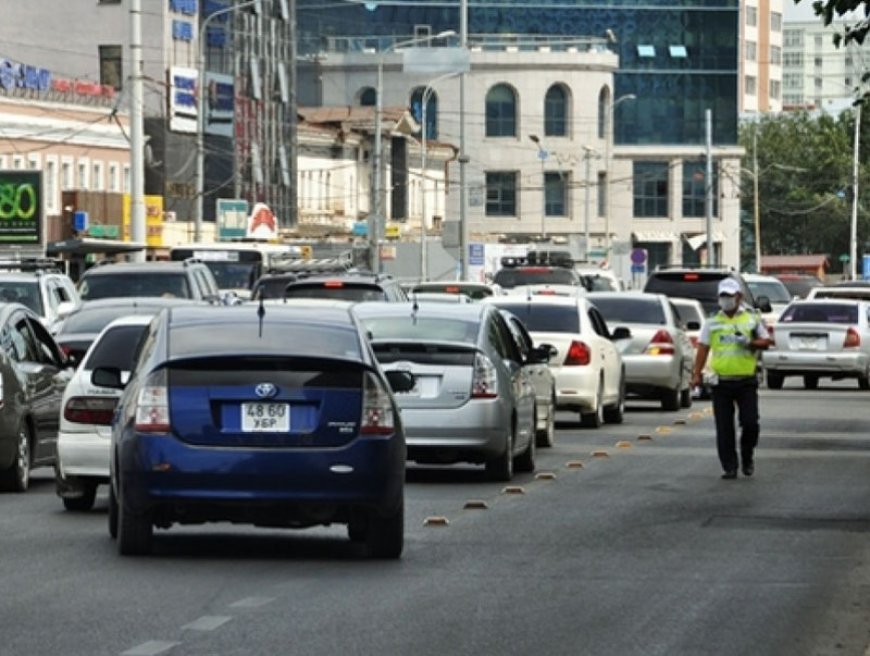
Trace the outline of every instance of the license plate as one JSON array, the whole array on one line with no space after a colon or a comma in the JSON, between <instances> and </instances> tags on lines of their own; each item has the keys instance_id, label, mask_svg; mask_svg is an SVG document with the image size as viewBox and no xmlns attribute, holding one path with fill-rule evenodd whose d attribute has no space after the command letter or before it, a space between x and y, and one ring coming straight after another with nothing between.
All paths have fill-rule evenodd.
<instances>
[{"instance_id":1,"label":"license plate","mask_svg":"<svg viewBox=\"0 0 870 656\"><path fill-rule=\"evenodd\" d=\"M801 337L801 347L805 349L812 349L814 350L818 348L818 341L816 337Z\"/></svg>"},{"instance_id":2,"label":"license plate","mask_svg":"<svg viewBox=\"0 0 870 656\"><path fill-rule=\"evenodd\" d=\"M285 403L243 403L241 407L241 423L243 432L289 432L290 416L289 405Z\"/></svg>"}]
</instances>

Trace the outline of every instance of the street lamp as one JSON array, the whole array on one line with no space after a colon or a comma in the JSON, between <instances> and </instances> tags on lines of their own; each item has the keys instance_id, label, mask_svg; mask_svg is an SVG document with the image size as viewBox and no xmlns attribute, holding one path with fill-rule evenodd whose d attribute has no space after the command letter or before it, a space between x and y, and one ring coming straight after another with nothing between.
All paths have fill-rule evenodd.
<instances>
[{"instance_id":1,"label":"street lamp","mask_svg":"<svg viewBox=\"0 0 870 656\"><path fill-rule=\"evenodd\" d=\"M380 233L382 226L385 221L382 195L383 191L382 133L383 91L383 77L384 57L399 48L436 39L445 38L456 35L454 30L447 30L434 35L428 35L394 43L378 54L375 115L374 172L375 182L374 187L374 195L368 228L372 271L381 272L380 245Z\"/></svg>"},{"instance_id":2,"label":"street lamp","mask_svg":"<svg viewBox=\"0 0 870 656\"><path fill-rule=\"evenodd\" d=\"M593 147L586 145L583 147L586 164L585 173L585 200L584 205L585 209L584 214L584 260L589 262L590 242L590 198L591 176L591 160L596 151Z\"/></svg>"},{"instance_id":3,"label":"street lamp","mask_svg":"<svg viewBox=\"0 0 870 656\"><path fill-rule=\"evenodd\" d=\"M430 96L434 91L434 86L441 81L460 74L460 72L451 72L440 76L428 84L421 95L422 106L421 111L422 126L421 131L421 281L426 281L428 277L428 264L427 231L426 187L427 173L427 138L428 134L427 117L427 108Z\"/></svg>"},{"instance_id":4,"label":"street lamp","mask_svg":"<svg viewBox=\"0 0 870 656\"><path fill-rule=\"evenodd\" d=\"M533 134L528 136L532 142L535 143L538 149L538 157L541 163L542 198L541 232L542 242L547 240L545 221L547 208L546 199L546 184L545 163L549 155L548 151L543 148L542 142L538 136Z\"/></svg>"},{"instance_id":5,"label":"street lamp","mask_svg":"<svg viewBox=\"0 0 870 656\"><path fill-rule=\"evenodd\" d=\"M852 183L852 201L850 231L850 280L856 280L857 276L856 264L857 256L857 230L858 196L859 156L861 115L862 103L856 105L853 152Z\"/></svg>"},{"instance_id":6,"label":"street lamp","mask_svg":"<svg viewBox=\"0 0 870 656\"><path fill-rule=\"evenodd\" d=\"M196 168L196 206L194 240L198 243L201 239L204 203L205 183L205 154L204 139L206 106L205 63L205 31L210 21L219 16L241 9L258 4L261 0L246 0L240 3L214 11L203 19L200 25L199 38L197 43L198 55L197 101Z\"/></svg>"},{"instance_id":7,"label":"street lamp","mask_svg":"<svg viewBox=\"0 0 870 656\"><path fill-rule=\"evenodd\" d=\"M607 123L605 131L605 148L606 150L604 158L605 176L606 185L605 190L605 257L608 262L610 261L610 250L611 246L610 231L611 203L611 172L612 148L614 139L613 132L613 121L615 109L620 103L637 99L635 94L630 93L619 97L611 104L607 112Z\"/></svg>"}]
</instances>

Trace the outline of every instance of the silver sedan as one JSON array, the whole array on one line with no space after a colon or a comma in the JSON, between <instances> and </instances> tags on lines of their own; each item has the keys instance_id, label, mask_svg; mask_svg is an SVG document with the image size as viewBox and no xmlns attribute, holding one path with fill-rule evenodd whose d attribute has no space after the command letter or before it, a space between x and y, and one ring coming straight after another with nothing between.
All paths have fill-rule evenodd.
<instances>
[{"instance_id":1,"label":"silver sedan","mask_svg":"<svg viewBox=\"0 0 870 656\"><path fill-rule=\"evenodd\" d=\"M793 301L772 328L773 346L762 354L768 387L779 390L787 376L802 376L805 388L816 389L820 376L834 379L855 378L862 390L870 389L870 326L868 320L870 305L867 301L826 299Z\"/></svg>"}]
</instances>

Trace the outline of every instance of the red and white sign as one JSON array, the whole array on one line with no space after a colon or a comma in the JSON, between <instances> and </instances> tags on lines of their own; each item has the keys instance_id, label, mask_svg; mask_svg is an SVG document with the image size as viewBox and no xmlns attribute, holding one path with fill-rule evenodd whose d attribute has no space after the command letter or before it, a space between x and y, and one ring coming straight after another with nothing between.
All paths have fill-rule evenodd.
<instances>
[{"instance_id":1,"label":"red and white sign","mask_svg":"<svg viewBox=\"0 0 870 656\"><path fill-rule=\"evenodd\" d=\"M256 203L248 220L246 233L246 237L251 238L273 238L278 236L278 223L276 217L268 206L264 203Z\"/></svg>"}]
</instances>

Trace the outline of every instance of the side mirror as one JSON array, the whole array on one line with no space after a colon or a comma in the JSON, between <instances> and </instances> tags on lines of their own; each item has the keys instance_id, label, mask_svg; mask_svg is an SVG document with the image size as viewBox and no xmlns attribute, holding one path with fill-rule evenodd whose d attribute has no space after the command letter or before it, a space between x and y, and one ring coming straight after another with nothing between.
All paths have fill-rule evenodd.
<instances>
[{"instance_id":1,"label":"side mirror","mask_svg":"<svg viewBox=\"0 0 870 656\"><path fill-rule=\"evenodd\" d=\"M696 331L701 329L701 325L700 322L696 321L689 321L685 324L687 329L692 331Z\"/></svg>"},{"instance_id":2,"label":"side mirror","mask_svg":"<svg viewBox=\"0 0 870 656\"><path fill-rule=\"evenodd\" d=\"M69 315L75 308L76 304L71 301L64 301L58 304L56 312L58 319L62 319Z\"/></svg>"},{"instance_id":3,"label":"side mirror","mask_svg":"<svg viewBox=\"0 0 870 656\"><path fill-rule=\"evenodd\" d=\"M623 326L619 326L612 331L611 336L612 341L616 341L621 340L628 339L632 336L630 331L627 327Z\"/></svg>"},{"instance_id":4,"label":"side mirror","mask_svg":"<svg viewBox=\"0 0 870 656\"><path fill-rule=\"evenodd\" d=\"M386 378L393 392L398 393L406 393L412 391L416 384L415 377L408 371L397 370L385 371Z\"/></svg>"},{"instance_id":5,"label":"side mirror","mask_svg":"<svg viewBox=\"0 0 870 656\"><path fill-rule=\"evenodd\" d=\"M123 374L120 368L114 367L99 367L93 370L91 377L91 383L96 386L114 389L123 389L125 385L123 381Z\"/></svg>"},{"instance_id":6,"label":"side mirror","mask_svg":"<svg viewBox=\"0 0 870 656\"><path fill-rule=\"evenodd\" d=\"M548 363L551 358L557 354L557 350L552 345L544 343L536 346L531 350L527 361L534 364L541 363Z\"/></svg>"},{"instance_id":7,"label":"side mirror","mask_svg":"<svg viewBox=\"0 0 870 656\"><path fill-rule=\"evenodd\" d=\"M756 306L760 311L764 313L768 313L772 311L772 307L768 296L764 295L759 295L756 299Z\"/></svg>"}]
</instances>

